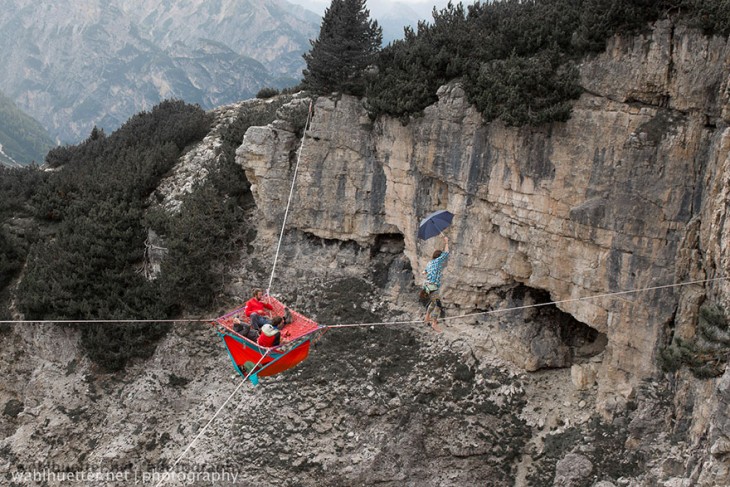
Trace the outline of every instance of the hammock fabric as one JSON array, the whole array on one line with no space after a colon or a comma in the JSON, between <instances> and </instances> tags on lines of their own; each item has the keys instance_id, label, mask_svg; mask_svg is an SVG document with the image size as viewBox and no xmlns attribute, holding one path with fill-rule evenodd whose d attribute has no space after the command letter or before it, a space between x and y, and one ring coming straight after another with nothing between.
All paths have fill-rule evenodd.
<instances>
[{"instance_id":1,"label":"hammock fabric","mask_svg":"<svg viewBox=\"0 0 730 487\"><path fill-rule=\"evenodd\" d=\"M311 344L311 340L320 336L326 331L312 320L291 309L292 322L282 327L281 332L281 342L279 346L272 348L264 347L234 331L233 326L234 318L238 317L242 322L249 323L249 319L245 314L245 306L236 309L216 319L214 324L228 351L230 357L238 373L250 380L254 385L258 384L258 377L271 376L289 369L295 366L307 358ZM274 298L269 296L263 300L273 307L272 316L284 316L285 310L284 305Z\"/></svg>"}]
</instances>

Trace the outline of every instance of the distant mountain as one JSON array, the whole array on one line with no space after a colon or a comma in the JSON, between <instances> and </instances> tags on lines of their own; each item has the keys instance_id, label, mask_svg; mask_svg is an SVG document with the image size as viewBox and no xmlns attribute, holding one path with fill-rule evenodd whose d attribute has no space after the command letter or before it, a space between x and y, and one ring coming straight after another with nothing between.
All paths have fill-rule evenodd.
<instances>
[{"instance_id":1,"label":"distant mountain","mask_svg":"<svg viewBox=\"0 0 730 487\"><path fill-rule=\"evenodd\" d=\"M143 0L132 2L117 0L0 0L0 66L12 68L0 70L0 89L22 109L40 121L61 142L74 142L84 139L95 125L110 131L118 127L132 115L150 108L166 98L177 98L209 108L254 96L264 86L280 88L297 84L303 66L302 53L309 49L309 39L317 36L320 20L318 16L283 0Z\"/></svg>"},{"instance_id":2,"label":"distant mountain","mask_svg":"<svg viewBox=\"0 0 730 487\"><path fill-rule=\"evenodd\" d=\"M419 13L408 5L401 2L377 2L371 7L372 11L372 16L377 19L383 30L383 43L387 44L394 40L403 38L404 32L404 27L408 26L415 29L419 20L431 20L430 11L425 13Z\"/></svg>"},{"instance_id":3,"label":"distant mountain","mask_svg":"<svg viewBox=\"0 0 730 487\"><path fill-rule=\"evenodd\" d=\"M15 104L0 92L0 165L13 166L27 165L33 162L42 163L48 150L54 145L52 139L40 123L17 108Z\"/></svg>"},{"instance_id":4,"label":"distant mountain","mask_svg":"<svg viewBox=\"0 0 730 487\"><path fill-rule=\"evenodd\" d=\"M165 50L179 41L192 47L203 40L212 40L226 45L236 53L250 57L264 64L269 71L280 75L299 78L304 65L301 54L310 48L309 40L317 37L321 20L320 16L306 9L281 0L139 0L132 2L121 1L119 6L140 28L144 36Z\"/></svg>"},{"instance_id":5,"label":"distant mountain","mask_svg":"<svg viewBox=\"0 0 730 487\"><path fill-rule=\"evenodd\" d=\"M408 26L415 28L420 20L424 20L430 23L433 19L432 14L433 9L441 10L447 6L449 0L422 0L418 2L408 2L388 0L367 0L366 7L370 12L371 18L377 20L383 31L383 43L387 44L393 40L403 38L404 27ZM304 6L322 16L324 11L331 4L331 0L291 0L292 2ZM476 0L463 1L451 0L453 4L463 3L468 6Z\"/></svg>"}]
</instances>

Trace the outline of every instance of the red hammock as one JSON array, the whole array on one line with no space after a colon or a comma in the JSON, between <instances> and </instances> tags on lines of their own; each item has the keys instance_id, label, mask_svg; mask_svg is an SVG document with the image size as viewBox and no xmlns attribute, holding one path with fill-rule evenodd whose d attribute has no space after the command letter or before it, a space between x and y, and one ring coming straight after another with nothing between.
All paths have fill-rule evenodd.
<instances>
[{"instance_id":1,"label":"red hammock","mask_svg":"<svg viewBox=\"0 0 730 487\"><path fill-rule=\"evenodd\" d=\"M281 342L279 346L269 349L258 344L234 331L233 326L234 318L238 317L242 322L250 323L250 319L245 315L245 306L228 313L216 319L217 331L223 340L232 361L237 371L244 377L249 378L254 385L258 383L258 376L270 376L291 368L307 358L312 338L320 335L325 331L317 323L295 311L291 310L292 322L281 327ZM285 306L273 297L268 296L264 300L273 307L272 316L284 316Z\"/></svg>"}]
</instances>

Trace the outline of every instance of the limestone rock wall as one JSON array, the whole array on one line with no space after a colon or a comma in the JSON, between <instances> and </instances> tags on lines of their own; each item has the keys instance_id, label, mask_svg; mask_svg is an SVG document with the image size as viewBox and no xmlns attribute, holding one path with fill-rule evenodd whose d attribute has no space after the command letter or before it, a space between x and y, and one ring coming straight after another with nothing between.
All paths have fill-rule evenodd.
<instances>
[{"instance_id":1,"label":"limestone rock wall","mask_svg":"<svg viewBox=\"0 0 730 487\"><path fill-rule=\"evenodd\" d=\"M507 128L497 122L485 125L457 82L440 88L439 101L406 125L386 117L371 122L360 100L350 97L317 99L313 119L304 141L288 225L325 239L351 240L367 246L384 234L402 234L416 282L438 239L423 242L416 239L418 220L433 210L445 208L456 214L450 233L453 253L444 288L445 299L464 310L485 309L491 289L520 283L546 291L562 310L609 337L598 378L601 406L607 414L624 406L641 380L656 374L656 352L674 330L690 327L699 305L708 293L725 303L730 295L727 280L682 288L660 287L680 282L724 277L728 256L725 221L728 186L728 83L730 52L726 39L704 37L700 33L660 22L646 37L612 39L605 53L581 65L582 81L586 91L575 104L569 122L536 128ZM271 227L280 226L300 142L296 135L274 124L249 130L238 152L238 161L246 170L260 212ZM637 293L613 294L644 288L656 289Z\"/></svg>"},{"instance_id":2,"label":"limestone rock wall","mask_svg":"<svg viewBox=\"0 0 730 487\"><path fill-rule=\"evenodd\" d=\"M399 233L398 227L387 222L384 202L386 187L386 179L384 169L377 159L371 133L373 126L358 100L347 97L337 101L324 98L318 100L312 121L299 155L300 137L292 132L290 124L279 121L267 127L253 127L247 131L237 155L246 172L263 219L278 231L286 210L295 169L298 173L287 219L292 226L326 239L352 240L364 244L372 243L377 234ZM309 99L296 99L293 104L309 104Z\"/></svg>"}]
</instances>

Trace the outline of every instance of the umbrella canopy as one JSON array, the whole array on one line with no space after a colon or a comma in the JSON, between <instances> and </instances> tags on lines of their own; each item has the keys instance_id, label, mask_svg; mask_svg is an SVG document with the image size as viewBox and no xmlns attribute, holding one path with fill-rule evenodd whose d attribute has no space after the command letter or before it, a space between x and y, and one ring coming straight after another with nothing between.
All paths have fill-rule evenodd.
<instances>
[{"instance_id":1,"label":"umbrella canopy","mask_svg":"<svg viewBox=\"0 0 730 487\"><path fill-rule=\"evenodd\" d=\"M426 240L439 234L450 225L453 219L453 214L446 210L439 210L430 214L423 219L421 221L419 225L418 238Z\"/></svg>"}]
</instances>

